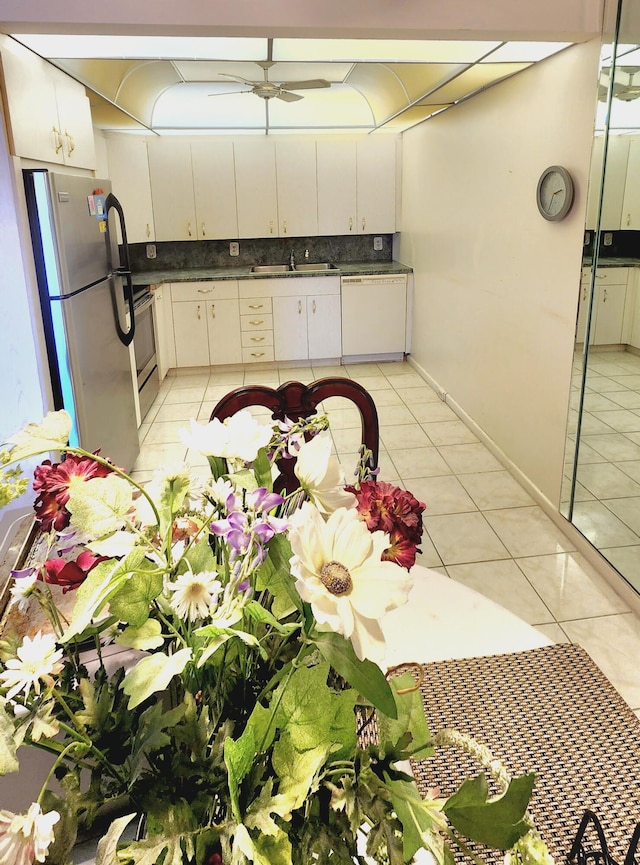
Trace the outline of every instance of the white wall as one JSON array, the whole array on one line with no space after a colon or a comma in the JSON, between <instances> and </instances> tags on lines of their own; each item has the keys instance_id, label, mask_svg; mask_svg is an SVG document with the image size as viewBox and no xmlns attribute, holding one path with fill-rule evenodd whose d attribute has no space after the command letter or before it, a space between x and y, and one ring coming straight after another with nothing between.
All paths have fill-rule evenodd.
<instances>
[{"instance_id":1,"label":"white wall","mask_svg":"<svg viewBox=\"0 0 640 865\"><path fill-rule=\"evenodd\" d=\"M399 258L416 269L412 353L415 360L552 503L559 503L582 248L583 232L598 69L599 40L571 48L404 134L403 139L403 198ZM577 187L575 204L567 218L558 224L544 221L537 211L535 193L540 172L550 164L562 164L572 172Z\"/></svg>"}]
</instances>

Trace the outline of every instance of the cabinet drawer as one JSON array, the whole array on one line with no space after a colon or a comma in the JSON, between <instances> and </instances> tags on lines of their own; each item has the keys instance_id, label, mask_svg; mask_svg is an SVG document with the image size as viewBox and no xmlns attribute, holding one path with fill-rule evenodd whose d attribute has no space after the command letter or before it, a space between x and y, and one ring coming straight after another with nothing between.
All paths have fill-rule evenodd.
<instances>
[{"instance_id":1,"label":"cabinet drawer","mask_svg":"<svg viewBox=\"0 0 640 865\"><path fill-rule=\"evenodd\" d=\"M273 346L273 330L256 330L251 332L243 331L241 336L243 348L253 348L260 349L265 346Z\"/></svg>"},{"instance_id":2,"label":"cabinet drawer","mask_svg":"<svg viewBox=\"0 0 640 865\"><path fill-rule=\"evenodd\" d=\"M274 360L274 350L273 346L266 346L263 348L242 348L243 363L247 363L266 362Z\"/></svg>"},{"instance_id":3,"label":"cabinet drawer","mask_svg":"<svg viewBox=\"0 0 640 865\"><path fill-rule=\"evenodd\" d=\"M180 282L171 284L171 296L173 302L201 300L230 299L238 298L238 284L237 280L225 280L223 281L216 281Z\"/></svg>"},{"instance_id":4,"label":"cabinet drawer","mask_svg":"<svg viewBox=\"0 0 640 865\"><path fill-rule=\"evenodd\" d=\"M241 315L241 331L271 330L273 327L273 317L271 313L263 314L255 313L252 315Z\"/></svg>"},{"instance_id":5,"label":"cabinet drawer","mask_svg":"<svg viewBox=\"0 0 640 865\"><path fill-rule=\"evenodd\" d=\"M240 298L240 312L241 316L249 315L253 317L256 313L263 314L270 314L272 310L271 298Z\"/></svg>"}]
</instances>

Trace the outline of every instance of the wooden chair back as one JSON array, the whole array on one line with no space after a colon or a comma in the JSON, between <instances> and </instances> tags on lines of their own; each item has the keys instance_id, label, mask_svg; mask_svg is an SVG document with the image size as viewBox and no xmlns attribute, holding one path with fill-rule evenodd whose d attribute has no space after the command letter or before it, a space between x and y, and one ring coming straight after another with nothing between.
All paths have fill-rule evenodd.
<instances>
[{"instance_id":1,"label":"wooden chair back","mask_svg":"<svg viewBox=\"0 0 640 865\"><path fill-rule=\"evenodd\" d=\"M351 379L336 376L317 380L308 385L295 381L286 382L276 389L262 385L241 386L222 397L211 413L210 420L216 418L221 421L248 407L259 405L270 410L274 419L283 421L287 418L296 421L302 418L307 418L316 413L318 404L330 397L341 397L351 400L360 411L362 435L362 442L372 453L372 468L377 467L379 450L379 431L377 411L374 400L364 387ZM295 458L282 459L277 463L280 474L274 485L277 491L294 489L299 484L294 474Z\"/></svg>"}]
</instances>

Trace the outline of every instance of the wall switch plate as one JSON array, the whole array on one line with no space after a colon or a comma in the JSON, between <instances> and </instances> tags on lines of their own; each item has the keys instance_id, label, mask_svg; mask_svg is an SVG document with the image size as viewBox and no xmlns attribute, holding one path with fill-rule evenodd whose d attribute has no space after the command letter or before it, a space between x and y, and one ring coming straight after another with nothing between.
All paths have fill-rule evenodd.
<instances>
[{"instance_id":1,"label":"wall switch plate","mask_svg":"<svg viewBox=\"0 0 640 865\"><path fill-rule=\"evenodd\" d=\"M591 243L591 232L589 231L585 231L584 238L584 245L587 246Z\"/></svg>"},{"instance_id":2,"label":"wall switch plate","mask_svg":"<svg viewBox=\"0 0 640 865\"><path fill-rule=\"evenodd\" d=\"M375 251L379 251L382 250L383 246L383 241L382 237L378 236L375 236L374 239L373 243L373 247Z\"/></svg>"},{"instance_id":3,"label":"wall switch plate","mask_svg":"<svg viewBox=\"0 0 640 865\"><path fill-rule=\"evenodd\" d=\"M149 259L156 259L156 244L146 244L146 257Z\"/></svg>"},{"instance_id":4,"label":"wall switch plate","mask_svg":"<svg viewBox=\"0 0 640 865\"><path fill-rule=\"evenodd\" d=\"M239 243L237 242L230 242L229 247L229 254L234 257L239 255Z\"/></svg>"},{"instance_id":5,"label":"wall switch plate","mask_svg":"<svg viewBox=\"0 0 640 865\"><path fill-rule=\"evenodd\" d=\"M606 246L611 246L612 244L612 232L605 232L603 238L603 245Z\"/></svg>"}]
</instances>

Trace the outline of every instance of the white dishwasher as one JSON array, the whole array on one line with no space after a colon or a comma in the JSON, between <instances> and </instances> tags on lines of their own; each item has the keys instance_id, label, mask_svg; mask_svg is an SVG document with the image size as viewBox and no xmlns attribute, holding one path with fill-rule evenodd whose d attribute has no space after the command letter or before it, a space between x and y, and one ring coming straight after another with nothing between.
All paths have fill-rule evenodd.
<instances>
[{"instance_id":1,"label":"white dishwasher","mask_svg":"<svg viewBox=\"0 0 640 865\"><path fill-rule=\"evenodd\" d=\"M348 361L350 357L372 356L372 360L381 355L389 359L401 358L404 354L406 344L407 274L389 274L382 275L342 276L341 281L342 309L342 356Z\"/></svg>"}]
</instances>

